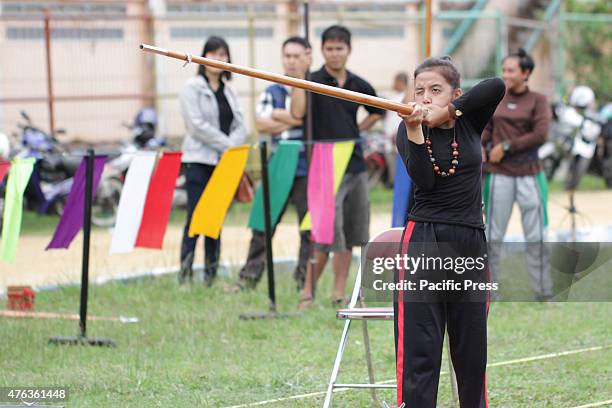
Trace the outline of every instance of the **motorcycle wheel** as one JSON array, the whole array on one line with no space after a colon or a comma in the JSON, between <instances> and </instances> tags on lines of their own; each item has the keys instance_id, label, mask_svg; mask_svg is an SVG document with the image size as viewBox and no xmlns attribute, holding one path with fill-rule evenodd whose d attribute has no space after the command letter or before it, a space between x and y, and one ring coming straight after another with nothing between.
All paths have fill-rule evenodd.
<instances>
[{"instance_id":1,"label":"motorcycle wheel","mask_svg":"<svg viewBox=\"0 0 612 408\"><path fill-rule=\"evenodd\" d=\"M612 188L612 157L609 157L604 159L601 166L602 168L602 175L608 188Z\"/></svg>"},{"instance_id":2,"label":"motorcycle wheel","mask_svg":"<svg viewBox=\"0 0 612 408\"><path fill-rule=\"evenodd\" d=\"M568 191L572 191L577 189L582 178L585 175L591 160L588 160L579 156L573 156L571 160L566 179L565 188Z\"/></svg>"},{"instance_id":3,"label":"motorcycle wheel","mask_svg":"<svg viewBox=\"0 0 612 408\"><path fill-rule=\"evenodd\" d=\"M368 170L368 188L371 189L381 182L384 172L384 168L371 168L369 169Z\"/></svg>"},{"instance_id":4,"label":"motorcycle wheel","mask_svg":"<svg viewBox=\"0 0 612 408\"><path fill-rule=\"evenodd\" d=\"M60 217L62 216L64 211L66 198L65 197L59 199L54 202L52 209L52 213L57 215Z\"/></svg>"},{"instance_id":5,"label":"motorcycle wheel","mask_svg":"<svg viewBox=\"0 0 612 408\"><path fill-rule=\"evenodd\" d=\"M101 180L100 185L92 206L92 223L96 226L106 228L114 226L116 220L116 216L122 189L122 184L119 179L112 177Z\"/></svg>"},{"instance_id":6,"label":"motorcycle wheel","mask_svg":"<svg viewBox=\"0 0 612 408\"><path fill-rule=\"evenodd\" d=\"M551 157L548 157L542 160L547 181L551 181L553 178L559 166L560 162L559 160Z\"/></svg>"}]
</instances>

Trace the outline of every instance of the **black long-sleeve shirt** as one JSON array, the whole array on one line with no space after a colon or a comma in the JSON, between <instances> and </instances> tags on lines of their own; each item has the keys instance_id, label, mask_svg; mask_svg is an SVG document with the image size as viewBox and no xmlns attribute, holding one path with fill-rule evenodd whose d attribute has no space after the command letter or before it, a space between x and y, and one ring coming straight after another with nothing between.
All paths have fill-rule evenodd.
<instances>
[{"instance_id":1,"label":"black long-sleeve shirt","mask_svg":"<svg viewBox=\"0 0 612 408\"><path fill-rule=\"evenodd\" d=\"M230 134L231 124L234 118L233 112L225 95L224 90L225 85L222 77L219 81L219 85L217 90L213 92L217 102L219 113L219 119L220 129L224 134L228 135ZM208 78L204 74L203 76L208 83Z\"/></svg>"},{"instance_id":2,"label":"black long-sleeve shirt","mask_svg":"<svg viewBox=\"0 0 612 408\"><path fill-rule=\"evenodd\" d=\"M328 139L357 140L361 137L357 121L357 113L359 104L323 95L312 93L312 114L313 140L324 141ZM347 78L342 88L370 95L377 96L374 88L366 81L350 71L347 71ZM366 171L366 167L361 143L356 143L346 170L347 173L358 173ZM338 81L323 66L320 70L313 72L310 77L311 81L331 86L339 86ZM384 110L366 105L363 107L371 114L384 114Z\"/></svg>"},{"instance_id":3,"label":"black long-sleeve shirt","mask_svg":"<svg viewBox=\"0 0 612 408\"><path fill-rule=\"evenodd\" d=\"M416 144L408 139L406 128L403 122L399 126L396 142L398 150L405 163L409 174L416 186L414 194L414 205L408 218L415 221L454 224L484 229L482 210L481 181L481 135L483 130L495 111L505 92L505 85L500 78L491 78L481 82L453 102L456 108L462 111L463 115L456 119L454 128L448 129L423 127L424 136L429 132L434 158L444 172L451 167L452 142L454 131L459 148L459 163L453 176L443 178L436 175L426 149L426 144Z\"/></svg>"}]
</instances>

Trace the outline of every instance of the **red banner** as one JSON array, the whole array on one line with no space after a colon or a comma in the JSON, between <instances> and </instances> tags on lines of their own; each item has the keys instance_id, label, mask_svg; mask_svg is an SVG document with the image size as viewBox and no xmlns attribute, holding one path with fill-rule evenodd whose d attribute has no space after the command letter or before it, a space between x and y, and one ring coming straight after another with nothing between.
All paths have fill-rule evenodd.
<instances>
[{"instance_id":1,"label":"red banner","mask_svg":"<svg viewBox=\"0 0 612 408\"><path fill-rule=\"evenodd\" d=\"M180 171L182 153L178 152L168 152L163 154L152 176L147 194L142 218L136 242L136 247L162 249L163 240L167 227L172 207L172 202L174 193L176 186L176 181Z\"/></svg>"},{"instance_id":2,"label":"red banner","mask_svg":"<svg viewBox=\"0 0 612 408\"><path fill-rule=\"evenodd\" d=\"M6 161L0 161L0 183L2 182L5 176L8 172L10 167L10 162Z\"/></svg>"}]
</instances>

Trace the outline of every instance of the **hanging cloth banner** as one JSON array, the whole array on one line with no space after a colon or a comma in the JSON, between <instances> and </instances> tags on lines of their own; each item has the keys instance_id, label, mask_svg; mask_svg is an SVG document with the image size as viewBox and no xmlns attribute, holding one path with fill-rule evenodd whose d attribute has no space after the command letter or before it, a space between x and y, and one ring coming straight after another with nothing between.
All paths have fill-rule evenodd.
<instances>
[{"instance_id":1,"label":"hanging cloth banner","mask_svg":"<svg viewBox=\"0 0 612 408\"><path fill-rule=\"evenodd\" d=\"M314 243L329 244L333 243L334 233L335 207L334 187L333 150L333 144L329 143L318 143L313 146L311 162L308 178L307 195L307 199L309 212L306 216L312 213L311 234L311 238Z\"/></svg>"},{"instance_id":2,"label":"hanging cloth banner","mask_svg":"<svg viewBox=\"0 0 612 408\"><path fill-rule=\"evenodd\" d=\"M355 144L352 140L345 142L340 142L334 143L333 154L333 181L334 179L333 189L334 197L337 192L351 157ZM307 212L300 225L300 230L305 231L312 229L312 225L310 212ZM335 206L333 212L335 213ZM319 145L318 143L313 146ZM327 177L329 177L328 173Z\"/></svg>"},{"instance_id":3,"label":"hanging cloth banner","mask_svg":"<svg viewBox=\"0 0 612 408\"><path fill-rule=\"evenodd\" d=\"M213 238L218 239L220 234L221 228L230 205L238 187L241 178L247 161L250 148L249 144L227 149L219 161L198 202L194 211L189 229L189 236L204 235Z\"/></svg>"},{"instance_id":4,"label":"hanging cloth banner","mask_svg":"<svg viewBox=\"0 0 612 408\"><path fill-rule=\"evenodd\" d=\"M334 161L334 192L335 194L338 190L353 152L355 144L355 142L351 141L345 142L338 142L334 144L334 149L333 153Z\"/></svg>"},{"instance_id":5,"label":"hanging cloth banner","mask_svg":"<svg viewBox=\"0 0 612 408\"><path fill-rule=\"evenodd\" d=\"M407 217L407 212L409 207L410 199L412 192L412 183L404 163L399 153L396 155L396 170L394 184L392 220L392 227L404 227Z\"/></svg>"},{"instance_id":6,"label":"hanging cloth banner","mask_svg":"<svg viewBox=\"0 0 612 408\"><path fill-rule=\"evenodd\" d=\"M10 162L6 161L0 161L0 182L1 184L5 176L8 172L10 168Z\"/></svg>"},{"instance_id":7,"label":"hanging cloth banner","mask_svg":"<svg viewBox=\"0 0 612 408\"><path fill-rule=\"evenodd\" d=\"M167 152L162 155L152 176L146 198L142 219L138 233L135 246L144 248L161 249L163 244L164 237L169 220L172 207L173 198L176 187L176 182L180 172L182 152Z\"/></svg>"},{"instance_id":8,"label":"hanging cloth banner","mask_svg":"<svg viewBox=\"0 0 612 408\"><path fill-rule=\"evenodd\" d=\"M303 144L299 141L284 141L280 142L269 163L268 170L268 175L270 190L270 213L272 229L274 229L278 222L282 211L290 194L293 184L299 158L299 154ZM263 197L263 186L260 186L256 192L254 201L251 210L248 224L250 228L261 232L265 232Z\"/></svg>"},{"instance_id":9,"label":"hanging cloth banner","mask_svg":"<svg viewBox=\"0 0 612 408\"><path fill-rule=\"evenodd\" d=\"M126 253L133 250L141 223L146 197L157 154L156 152L138 152L133 158L128 169L119 202L115 226L112 237L109 253Z\"/></svg>"},{"instance_id":10,"label":"hanging cloth banner","mask_svg":"<svg viewBox=\"0 0 612 408\"><path fill-rule=\"evenodd\" d=\"M87 161L87 157L84 157L80 164L74 177L72 186L67 199L64 211L54 233L52 239L45 250L63 248L67 249L83 225L85 201L86 173ZM95 156L94 161L92 195L92 200L95 199L96 194L106 160L106 156Z\"/></svg>"},{"instance_id":11,"label":"hanging cloth banner","mask_svg":"<svg viewBox=\"0 0 612 408\"><path fill-rule=\"evenodd\" d=\"M33 170L35 162L35 158L27 158L23 159L16 159L11 166L7 182L5 200L3 212L3 219L2 232L0 246L0 259L8 263L12 263L15 261L18 241L21 227L23 210L23 195Z\"/></svg>"}]
</instances>

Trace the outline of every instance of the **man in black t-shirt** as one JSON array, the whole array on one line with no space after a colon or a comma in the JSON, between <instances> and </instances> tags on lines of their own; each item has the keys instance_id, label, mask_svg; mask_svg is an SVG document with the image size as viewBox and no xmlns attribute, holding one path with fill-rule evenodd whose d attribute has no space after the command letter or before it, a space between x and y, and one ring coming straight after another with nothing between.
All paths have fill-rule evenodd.
<instances>
[{"instance_id":1,"label":"man in black t-shirt","mask_svg":"<svg viewBox=\"0 0 612 408\"><path fill-rule=\"evenodd\" d=\"M369 241L369 203L366 168L362 146L359 140L361 132L369 130L384 114L384 110L364 105L369 114L361 123L357 123L358 104L327 96L311 93L313 141L324 141L355 140L356 144L340 186L336 194L336 202L334 232L334 241L332 245L325 245L314 243L314 258L312 274L308 274L301 298L301 307L307 306L312 300L312 285L309 278L313 276L316 282L326 264L329 252L334 252L333 263L335 278L332 299L335 304L339 305L345 302L346 283L352 256L352 246L364 246ZM347 28L335 25L327 28L322 35L322 52L326 63L317 71L312 73L309 79L315 82L376 96L376 92L369 83L346 69L346 63L351 51L351 34ZM303 119L306 113L306 94L304 90L293 87L291 113L296 119Z\"/></svg>"}]
</instances>

